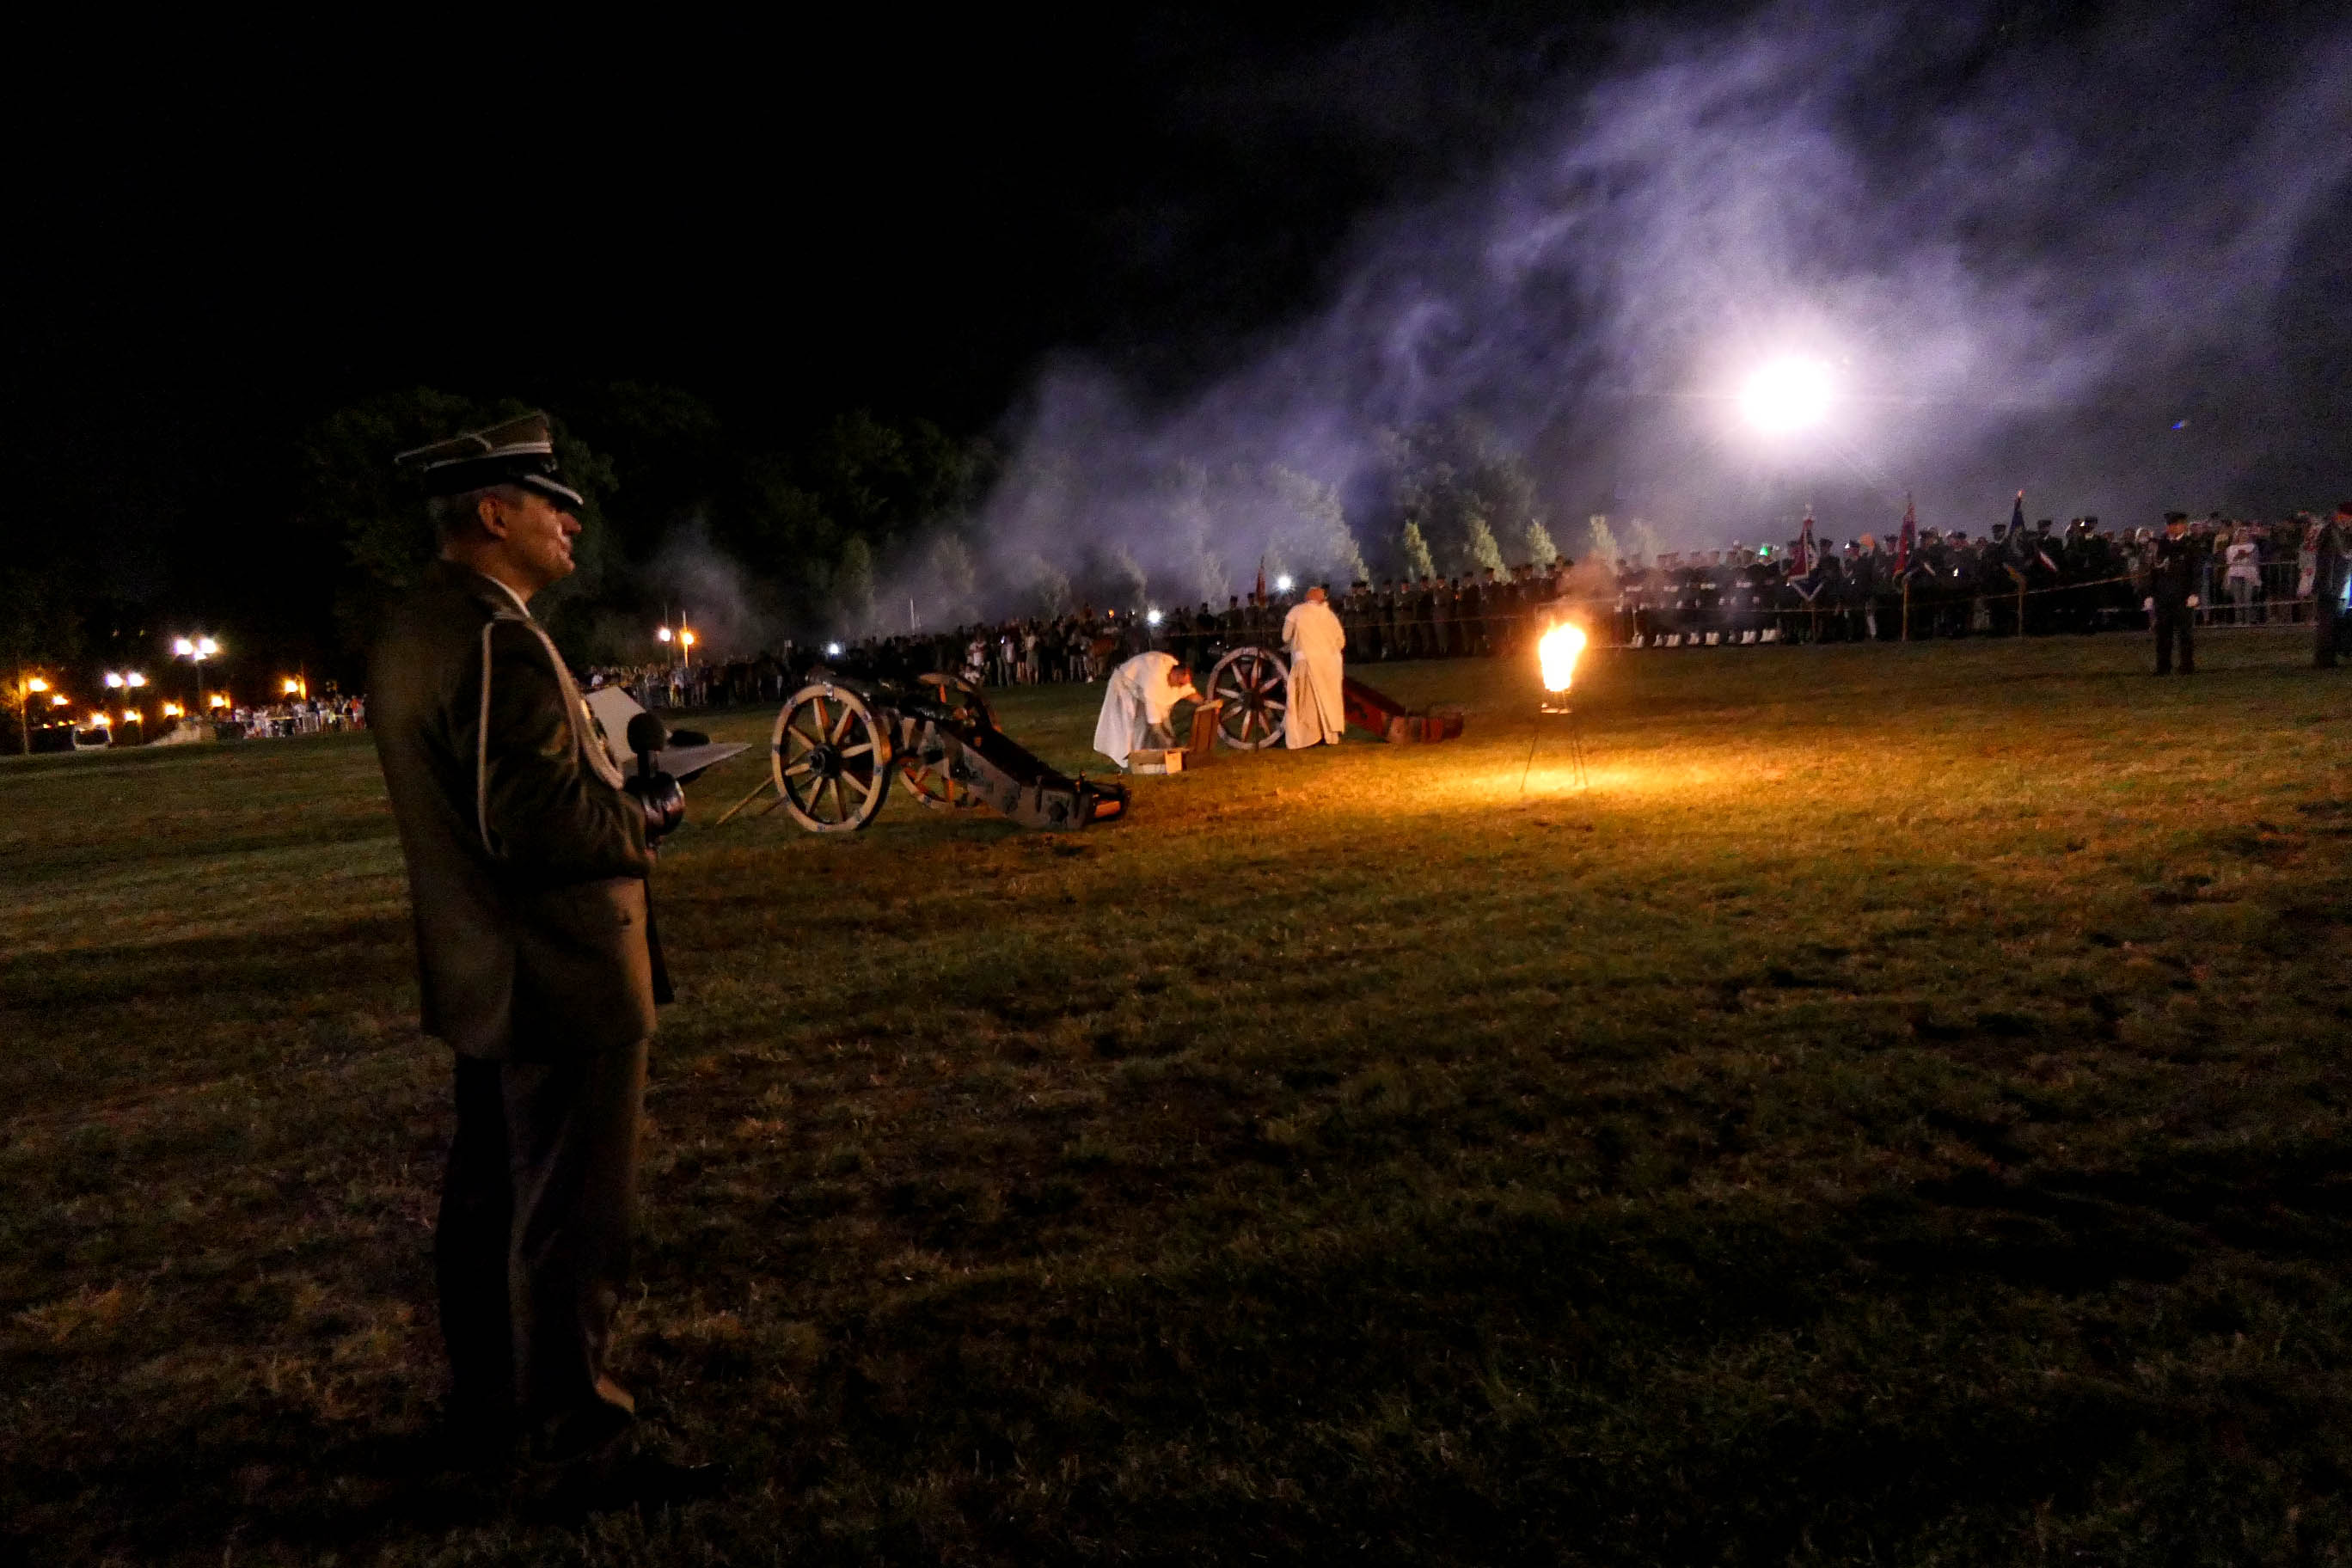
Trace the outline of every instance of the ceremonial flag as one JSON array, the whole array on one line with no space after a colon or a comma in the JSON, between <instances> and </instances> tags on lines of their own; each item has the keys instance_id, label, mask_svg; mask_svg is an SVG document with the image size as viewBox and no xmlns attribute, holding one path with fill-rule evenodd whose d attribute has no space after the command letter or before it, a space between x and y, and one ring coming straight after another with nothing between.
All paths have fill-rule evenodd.
<instances>
[{"instance_id":1,"label":"ceremonial flag","mask_svg":"<svg viewBox=\"0 0 2352 1568\"><path fill-rule=\"evenodd\" d=\"M2029 553L2026 540L2026 527L2022 508L2022 489L2016 493L2008 531L2008 552L2013 560L2022 562Z\"/></svg>"},{"instance_id":2,"label":"ceremonial flag","mask_svg":"<svg viewBox=\"0 0 2352 1568\"><path fill-rule=\"evenodd\" d=\"M1906 510L1903 519L1898 538L1895 559L1895 574L1899 577L1907 571L1916 541L1916 507L1911 498L1906 494Z\"/></svg>"},{"instance_id":3,"label":"ceremonial flag","mask_svg":"<svg viewBox=\"0 0 2352 1568\"><path fill-rule=\"evenodd\" d=\"M1814 534L1815 521L1809 511L1803 521L1794 554L1794 572L1797 576L1807 576L1814 570L1818 560Z\"/></svg>"}]
</instances>

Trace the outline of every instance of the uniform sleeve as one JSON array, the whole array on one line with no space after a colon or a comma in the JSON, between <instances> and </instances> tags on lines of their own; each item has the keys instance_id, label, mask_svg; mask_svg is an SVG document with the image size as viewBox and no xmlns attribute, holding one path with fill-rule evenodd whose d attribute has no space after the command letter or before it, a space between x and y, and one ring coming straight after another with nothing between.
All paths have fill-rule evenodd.
<instances>
[{"instance_id":1,"label":"uniform sleeve","mask_svg":"<svg viewBox=\"0 0 2352 1568\"><path fill-rule=\"evenodd\" d=\"M618 877L645 877L653 866L645 840L642 807L584 767L565 710L567 702L540 639L520 624L500 622L491 630L487 720L479 749L482 831L495 858L534 882L551 885Z\"/></svg>"}]
</instances>

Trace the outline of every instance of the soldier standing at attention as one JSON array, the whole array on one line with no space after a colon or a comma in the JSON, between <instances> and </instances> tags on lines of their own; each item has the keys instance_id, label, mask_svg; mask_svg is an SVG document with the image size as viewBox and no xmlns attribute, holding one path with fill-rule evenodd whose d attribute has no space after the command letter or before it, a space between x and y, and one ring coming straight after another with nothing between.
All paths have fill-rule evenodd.
<instances>
[{"instance_id":1,"label":"soldier standing at attention","mask_svg":"<svg viewBox=\"0 0 2352 1568\"><path fill-rule=\"evenodd\" d=\"M2178 644L2180 674L2194 674L2192 615L2200 601L2195 591L2201 565L2196 542L2189 538L2187 514L2176 511L2166 513L2166 531L2155 543L2148 599L2143 607L2150 611L2156 637L2157 676L2171 674L2175 640Z\"/></svg>"},{"instance_id":2,"label":"soldier standing at attention","mask_svg":"<svg viewBox=\"0 0 2352 1568\"><path fill-rule=\"evenodd\" d=\"M2339 653L2344 597L2347 571L2352 571L2352 500L2339 504L2331 521L2318 526L2313 576L2312 598L2315 626L2315 668L2336 668Z\"/></svg>"},{"instance_id":3,"label":"soldier standing at attention","mask_svg":"<svg viewBox=\"0 0 2352 1568\"><path fill-rule=\"evenodd\" d=\"M528 1437L533 1458L560 1464L613 1455L634 1417L634 1399L606 1372L613 1321L629 1268L648 1040L661 983L648 923L649 813L625 788L563 661L528 607L532 596L570 574L582 497L560 479L546 416L538 414L404 455L403 465L422 473L440 552L394 615L372 658L372 726L406 864L417 946L424 1028L454 1048L457 1125L444 1179L435 1247L440 1323L453 1379L446 1426L480 1458L499 1458L514 1436Z\"/></svg>"}]
</instances>

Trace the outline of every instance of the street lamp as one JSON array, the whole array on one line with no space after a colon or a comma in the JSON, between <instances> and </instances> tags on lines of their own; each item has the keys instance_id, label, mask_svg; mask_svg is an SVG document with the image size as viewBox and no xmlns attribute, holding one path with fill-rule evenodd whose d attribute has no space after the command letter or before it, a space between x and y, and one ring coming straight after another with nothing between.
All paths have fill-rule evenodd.
<instances>
[{"instance_id":1,"label":"street lamp","mask_svg":"<svg viewBox=\"0 0 2352 1568\"><path fill-rule=\"evenodd\" d=\"M173 649L175 657L190 658L194 667L195 692L193 707L201 710L206 707L202 683L201 666L204 659L214 656L220 650L217 643L211 637L200 636L194 638L182 637L175 640Z\"/></svg>"},{"instance_id":2,"label":"street lamp","mask_svg":"<svg viewBox=\"0 0 2352 1568\"><path fill-rule=\"evenodd\" d=\"M142 671L118 672L110 671L105 674L104 682L109 689L125 693L125 706L121 721L125 725L140 724L143 736L143 713L136 707L128 705L131 700L128 694L147 685L146 679Z\"/></svg>"},{"instance_id":3,"label":"street lamp","mask_svg":"<svg viewBox=\"0 0 2352 1568\"><path fill-rule=\"evenodd\" d=\"M691 630L681 626L678 635L678 639L684 651L683 662L687 667L691 668L692 649L697 639L695 635Z\"/></svg>"},{"instance_id":4,"label":"street lamp","mask_svg":"<svg viewBox=\"0 0 2352 1568\"><path fill-rule=\"evenodd\" d=\"M34 695L50 690L49 683L39 676L25 677L19 669L20 754L29 754L29 708ZM52 706L63 706L67 700L60 696L52 698Z\"/></svg>"}]
</instances>

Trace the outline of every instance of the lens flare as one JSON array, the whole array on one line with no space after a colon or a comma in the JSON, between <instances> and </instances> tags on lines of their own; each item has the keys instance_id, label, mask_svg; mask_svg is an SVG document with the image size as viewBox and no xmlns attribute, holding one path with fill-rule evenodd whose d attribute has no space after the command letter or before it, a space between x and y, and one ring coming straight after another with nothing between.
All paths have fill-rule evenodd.
<instances>
[{"instance_id":1,"label":"lens flare","mask_svg":"<svg viewBox=\"0 0 2352 1568\"><path fill-rule=\"evenodd\" d=\"M1543 685L1547 690L1554 693L1564 692L1570 688L1576 663L1587 642L1587 635L1581 627L1570 621L1554 626L1538 640L1538 650Z\"/></svg>"},{"instance_id":2,"label":"lens flare","mask_svg":"<svg viewBox=\"0 0 2352 1568\"><path fill-rule=\"evenodd\" d=\"M1740 395L1741 409L1750 423L1764 431L1777 433L1806 428L1821 423L1827 414L1832 396L1830 368L1817 360L1791 357L1767 363L1749 377Z\"/></svg>"}]
</instances>

